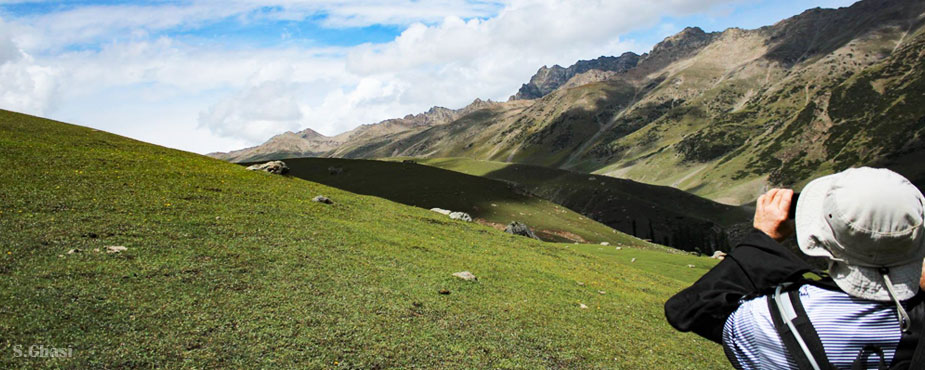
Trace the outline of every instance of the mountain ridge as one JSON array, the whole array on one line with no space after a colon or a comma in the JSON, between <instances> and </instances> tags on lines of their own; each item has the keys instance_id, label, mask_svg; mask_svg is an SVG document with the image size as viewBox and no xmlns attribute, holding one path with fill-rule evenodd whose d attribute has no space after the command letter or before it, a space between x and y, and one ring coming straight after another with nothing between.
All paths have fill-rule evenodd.
<instances>
[{"instance_id":1,"label":"mountain ridge","mask_svg":"<svg viewBox=\"0 0 925 370\"><path fill-rule=\"evenodd\" d=\"M853 166L881 164L901 167L907 177L920 178L925 171L905 160L890 162L907 149L922 147L922 121L925 117L922 52L925 47L925 3L910 0L864 0L840 9L811 9L768 26L750 30L734 28L708 33L692 26L662 41L640 58L634 67L621 72L592 70L576 75L542 97L529 100L511 100L467 112L449 123L396 132L354 143L320 155L353 158L371 158L396 156L461 157L563 168L671 186L730 204L747 203L769 186L799 187L812 177Z\"/></svg>"}]
</instances>

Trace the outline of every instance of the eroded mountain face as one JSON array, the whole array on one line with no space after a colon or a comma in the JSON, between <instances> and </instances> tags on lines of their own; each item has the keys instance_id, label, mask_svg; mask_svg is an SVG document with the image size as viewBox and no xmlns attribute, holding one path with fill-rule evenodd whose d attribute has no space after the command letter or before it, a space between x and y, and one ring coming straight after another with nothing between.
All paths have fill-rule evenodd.
<instances>
[{"instance_id":1,"label":"eroded mountain face","mask_svg":"<svg viewBox=\"0 0 925 370\"><path fill-rule=\"evenodd\" d=\"M812 9L771 26L754 30L730 29L712 34L692 27L661 42L648 54L598 58L568 67L542 68L508 103L478 101L462 110L441 110L443 119L413 119L418 116L433 117L432 112L362 127L333 138L311 137L300 149L304 155L367 158L395 156L457 156L532 164L608 175L675 187L730 204L748 202L770 185L800 186L815 176L855 166L872 164L890 166L922 185L923 167L915 158L921 158L925 125L925 28L925 2L909 0L863 0L845 9ZM256 158L252 153L273 153L258 147L225 159L244 161ZM277 151L274 158L280 158L295 152Z\"/></svg>"}]
</instances>

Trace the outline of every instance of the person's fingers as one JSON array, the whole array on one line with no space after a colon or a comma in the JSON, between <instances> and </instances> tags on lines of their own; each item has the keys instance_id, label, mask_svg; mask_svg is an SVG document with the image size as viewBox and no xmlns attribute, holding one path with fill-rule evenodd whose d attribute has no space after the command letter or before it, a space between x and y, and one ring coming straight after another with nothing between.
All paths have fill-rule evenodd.
<instances>
[{"instance_id":1,"label":"person's fingers","mask_svg":"<svg viewBox=\"0 0 925 370\"><path fill-rule=\"evenodd\" d=\"M789 212L792 200L792 197L794 193L792 189L784 189L781 193L781 198L779 206L781 210L785 212Z\"/></svg>"},{"instance_id":2,"label":"person's fingers","mask_svg":"<svg viewBox=\"0 0 925 370\"><path fill-rule=\"evenodd\" d=\"M770 206L776 209L780 209L781 201L782 197L784 193L783 189L774 189L775 191L772 199L770 203Z\"/></svg>"}]
</instances>

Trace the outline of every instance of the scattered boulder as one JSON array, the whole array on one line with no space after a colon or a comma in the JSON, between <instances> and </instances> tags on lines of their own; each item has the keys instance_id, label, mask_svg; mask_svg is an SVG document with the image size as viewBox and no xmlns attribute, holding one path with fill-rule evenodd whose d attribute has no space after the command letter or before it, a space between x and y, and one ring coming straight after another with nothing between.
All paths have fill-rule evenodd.
<instances>
[{"instance_id":1,"label":"scattered boulder","mask_svg":"<svg viewBox=\"0 0 925 370\"><path fill-rule=\"evenodd\" d=\"M438 208L432 208L431 211L439 213L445 215L449 216L452 212L452 211L444 209Z\"/></svg>"},{"instance_id":2,"label":"scattered boulder","mask_svg":"<svg viewBox=\"0 0 925 370\"><path fill-rule=\"evenodd\" d=\"M330 166L332 167L328 167L329 174L334 175L339 175L343 173L344 171L345 170L341 167L336 167Z\"/></svg>"},{"instance_id":3,"label":"scattered boulder","mask_svg":"<svg viewBox=\"0 0 925 370\"><path fill-rule=\"evenodd\" d=\"M450 291L446 289L442 289L438 291L439 294L444 295L449 295L450 293Z\"/></svg>"},{"instance_id":4,"label":"scattered boulder","mask_svg":"<svg viewBox=\"0 0 925 370\"><path fill-rule=\"evenodd\" d=\"M317 202L325 204L334 204L334 202L330 199L322 195L318 195L312 199L313 202Z\"/></svg>"},{"instance_id":5,"label":"scattered boulder","mask_svg":"<svg viewBox=\"0 0 925 370\"><path fill-rule=\"evenodd\" d=\"M453 212L449 214L449 217L454 220L459 220L467 222L471 222L472 220L471 216L468 214L464 212Z\"/></svg>"},{"instance_id":6,"label":"scattered boulder","mask_svg":"<svg viewBox=\"0 0 925 370\"><path fill-rule=\"evenodd\" d=\"M468 271L460 271L462 272L457 272L452 274L452 276L468 281L476 281L478 280L476 276L470 272Z\"/></svg>"},{"instance_id":7,"label":"scattered boulder","mask_svg":"<svg viewBox=\"0 0 925 370\"><path fill-rule=\"evenodd\" d=\"M252 165L246 168L247 170L258 171L263 171L274 174L278 174L283 175L288 173L290 169L286 165L283 161L271 161L265 163Z\"/></svg>"},{"instance_id":8,"label":"scattered boulder","mask_svg":"<svg viewBox=\"0 0 925 370\"><path fill-rule=\"evenodd\" d=\"M123 246L107 246L106 248L105 246L106 253L112 254L115 253L119 253L127 250L127 248Z\"/></svg>"},{"instance_id":9,"label":"scattered boulder","mask_svg":"<svg viewBox=\"0 0 925 370\"><path fill-rule=\"evenodd\" d=\"M632 258L631 260L631 264L632 263L636 262L636 258Z\"/></svg>"},{"instance_id":10,"label":"scattered boulder","mask_svg":"<svg viewBox=\"0 0 925 370\"><path fill-rule=\"evenodd\" d=\"M582 282L577 282L577 285L582 286L584 286L584 283Z\"/></svg>"},{"instance_id":11,"label":"scattered boulder","mask_svg":"<svg viewBox=\"0 0 925 370\"><path fill-rule=\"evenodd\" d=\"M712 258L722 260L725 258L726 255L727 254L721 251L715 251L711 257Z\"/></svg>"},{"instance_id":12,"label":"scattered boulder","mask_svg":"<svg viewBox=\"0 0 925 370\"><path fill-rule=\"evenodd\" d=\"M616 250L622 250L622 247L619 247L619 246L614 249Z\"/></svg>"},{"instance_id":13,"label":"scattered boulder","mask_svg":"<svg viewBox=\"0 0 925 370\"><path fill-rule=\"evenodd\" d=\"M689 268L693 268L696 266L692 264L688 264L687 267Z\"/></svg>"},{"instance_id":14,"label":"scattered boulder","mask_svg":"<svg viewBox=\"0 0 925 370\"><path fill-rule=\"evenodd\" d=\"M512 221L505 229L506 233L528 237L533 239L540 240L530 229L526 224L516 221Z\"/></svg>"},{"instance_id":15,"label":"scattered boulder","mask_svg":"<svg viewBox=\"0 0 925 370\"><path fill-rule=\"evenodd\" d=\"M600 290L597 292L602 295L606 294L606 291Z\"/></svg>"},{"instance_id":16,"label":"scattered boulder","mask_svg":"<svg viewBox=\"0 0 925 370\"><path fill-rule=\"evenodd\" d=\"M604 246L608 246L611 244L608 242L601 242L600 245Z\"/></svg>"},{"instance_id":17,"label":"scattered boulder","mask_svg":"<svg viewBox=\"0 0 925 370\"><path fill-rule=\"evenodd\" d=\"M588 306L582 303L579 303L579 308L584 309L588 309Z\"/></svg>"},{"instance_id":18,"label":"scattered boulder","mask_svg":"<svg viewBox=\"0 0 925 370\"><path fill-rule=\"evenodd\" d=\"M74 248L75 249L70 249L67 253L68 255L78 253L82 252L81 251L80 249Z\"/></svg>"}]
</instances>

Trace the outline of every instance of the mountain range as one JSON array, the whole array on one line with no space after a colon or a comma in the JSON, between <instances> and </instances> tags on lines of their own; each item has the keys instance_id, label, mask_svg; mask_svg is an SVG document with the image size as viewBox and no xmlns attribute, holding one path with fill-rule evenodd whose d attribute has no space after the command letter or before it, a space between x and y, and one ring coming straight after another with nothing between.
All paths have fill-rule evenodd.
<instances>
[{"instance_id":1,"label":"mountain range","mask_svg":"<svg viewBox=\"0 0 925 370\"><path fill-rule=\"evenodd\" d=\"M725 203L746 204L770 186L800 187L813 177L853 166L874 165L894 168L921 187L925 181L925 167L917 160L925 151L925 2L912 0L864 0L840 9L812 9L772 25L752 30L733 28L720 32L707 32L692 26L658 43L649 53L638 55L631 53L579 62L569 67L543 67L506 102L478 101L458 110L435 107L427 112L364 126L330 138L309 130L279 135L259 146L226 153L211 153L213 157L238 162L297 157L379 158L401 156L426 157L461 157L544 166L630 179L647 183L671 186Z\"/></svg>"}]
</instances>

